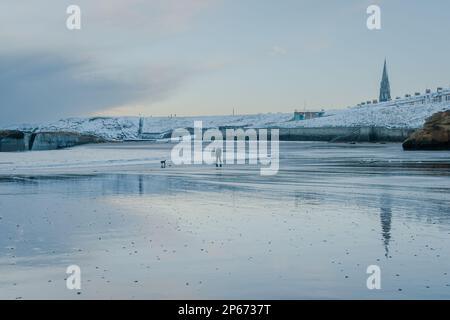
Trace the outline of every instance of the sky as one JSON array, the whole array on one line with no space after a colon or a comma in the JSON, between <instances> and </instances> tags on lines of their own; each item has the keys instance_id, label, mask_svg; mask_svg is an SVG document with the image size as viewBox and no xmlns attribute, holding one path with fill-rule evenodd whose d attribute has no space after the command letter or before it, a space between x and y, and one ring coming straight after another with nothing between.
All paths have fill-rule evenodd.
<instances>
[{"instance_id":1,"label":"sky","mask_svg":"<svg viewBox=\"0 0 450 320\"><path fill-rule=\"evenodd\" d=\"M446 0L415 1L405 0L201 0L41 0L0 0L0 125L49 121L76 116L118 116L217 115L244 114L275 112L292 112L296 109L314 110L343 108L377 98L384 59L387 60L393 97L440 86L450 86L449 43L448 39L450 2ZM381 30L369 30L366 25L368 5L377 4L381 9ZM67 7L74 4L81 8L81 30L67 30Z\"/></svg>"}]
</instances>

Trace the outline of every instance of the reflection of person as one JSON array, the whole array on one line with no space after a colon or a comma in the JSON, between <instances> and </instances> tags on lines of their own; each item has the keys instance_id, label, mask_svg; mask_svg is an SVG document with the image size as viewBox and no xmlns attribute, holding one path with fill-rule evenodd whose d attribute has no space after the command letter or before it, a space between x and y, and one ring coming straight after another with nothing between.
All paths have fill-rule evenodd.
<instances>
[{"instance_id":1,"label":"reflection of person","mask_svg":"<svg viewBox=\"0 0 450 320\"><path fill-rule=\"evenodd\" d=\"M216 167L222 167L222 147L221 149L220 147L215 149L216 163Z\"/></svg>"}]
</instances>

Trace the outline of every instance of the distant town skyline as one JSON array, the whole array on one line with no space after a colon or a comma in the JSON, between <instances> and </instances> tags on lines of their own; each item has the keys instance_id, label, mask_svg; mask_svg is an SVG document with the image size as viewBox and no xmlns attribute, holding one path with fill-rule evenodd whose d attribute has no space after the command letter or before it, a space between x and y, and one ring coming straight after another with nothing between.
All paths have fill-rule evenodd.
<instances>
[{"instance_id":1,"label":"distant town skyline","mask_svg":"<svg viewBox=\"0 0 450 320\"><path fill-rule=\"evenodd\" d=\"M387 58L392 99L405 94L450 86L450 65L447 61L450 44L445 40L450 24L447 14L450 5L449 1L433 0L428 2L345 0L304 1L294 0L275 1L175 0L105 0L91 1L85 0L65 1L43 0L38 3L5 0L0 3L0 98L1 112L0 125L57 120L66 117L103 115L120 116L213 115L285 112L307 109L312 110L343 108L379 98L382 65ZM66 25L66 8L73 3L81 8L81 30L67 30ZM382 30L368 30L366 8L373 3L381 7Z\"/></svg>"}]
</instances>

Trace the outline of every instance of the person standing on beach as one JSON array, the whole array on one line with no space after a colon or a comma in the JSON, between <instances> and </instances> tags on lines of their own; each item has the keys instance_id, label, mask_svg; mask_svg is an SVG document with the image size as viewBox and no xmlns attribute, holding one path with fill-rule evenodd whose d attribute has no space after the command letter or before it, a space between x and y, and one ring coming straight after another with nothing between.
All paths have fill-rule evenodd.
<instances>
[{"instance_id":1,"label":"person standing on beach","mask_svg":"<svg viewBox=\"0 0 450 320\"><path fill-rule=\"evenodd\" d=\"M222 147L221 149L220 147L215 149L216 161L216 167L222 167Z\"/></svg>"}]
</instances>

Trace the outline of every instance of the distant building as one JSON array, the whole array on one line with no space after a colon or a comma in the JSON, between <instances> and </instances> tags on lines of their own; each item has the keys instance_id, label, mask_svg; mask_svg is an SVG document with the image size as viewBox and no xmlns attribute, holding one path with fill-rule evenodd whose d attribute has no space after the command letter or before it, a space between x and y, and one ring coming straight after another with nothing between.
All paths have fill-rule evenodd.
<instances>
[{"instance_id":1,"label":"distant building","mask_svg":"<svg viewBox=\"0 0 450 320\"><path fill-rule=\"evenodd\" d=\"M396 96L394 101L391 97L391 91L386 59L384 63L382 78L380 85L379 100L368 100L360 103L355 107L377 106L381 105L386 106L394 106L399 107L405 105L426 105L430 104L443 103L447 104L450 103L450 89L448 88L438 87L434 92L428 88L424 92L417 91L412 94L407 93L403 96Z\"/></svg>"},{"instance_id":2,"label":"distant building","mask_svg":"<svg viewBox=\"0 0 450 320\"><path fill-rule=\"evenodd\" d=\"M294 121L299 121L311 119L318 118L323 116L325 112L323 111L318 112L304 111L295 111L294 114Z\"/></svg>"},{"instance_id":3,"label":"distant building","mask_svg":"<svg viewBox=\"0 0 450 320\"><path fill-rule=\"evenodd\" d=\"M379 102L386 102L391 100L391 95L390 84L387 69L387 64L385 59L384 64L382 79L380 86L380 89Z\"/></svg>"}]
</instances>

